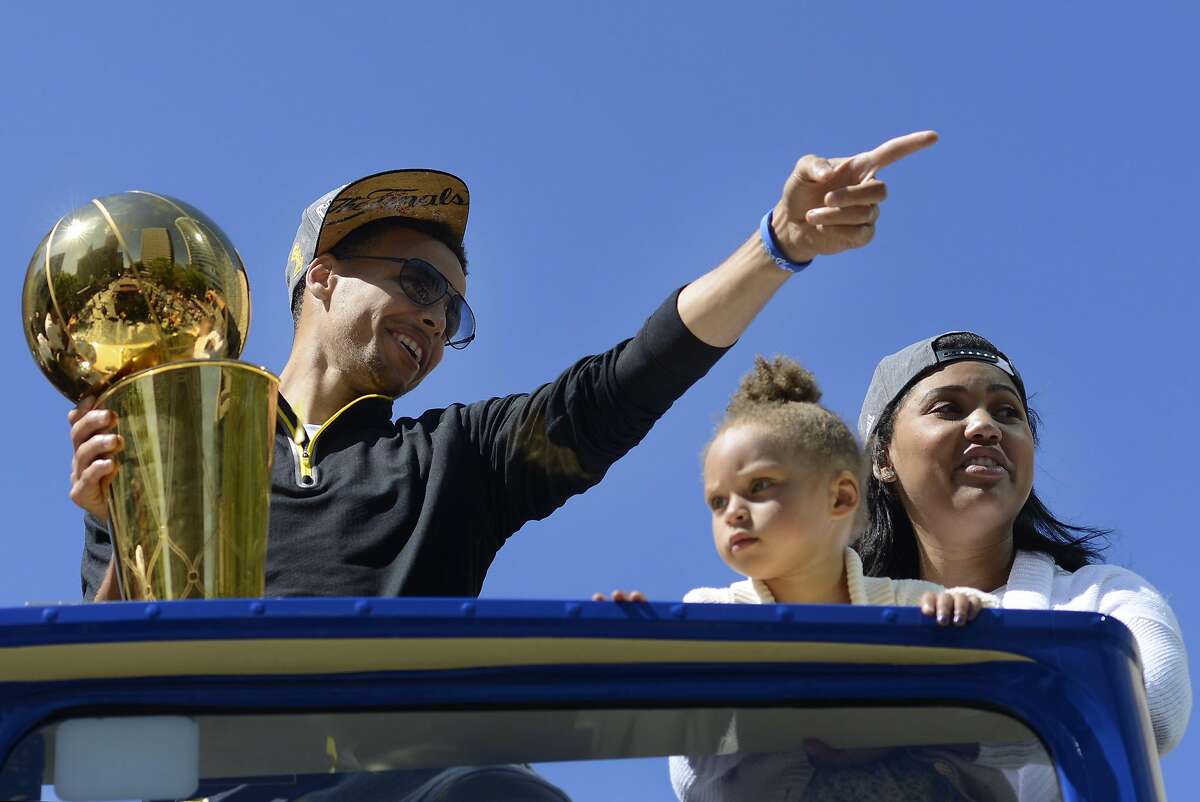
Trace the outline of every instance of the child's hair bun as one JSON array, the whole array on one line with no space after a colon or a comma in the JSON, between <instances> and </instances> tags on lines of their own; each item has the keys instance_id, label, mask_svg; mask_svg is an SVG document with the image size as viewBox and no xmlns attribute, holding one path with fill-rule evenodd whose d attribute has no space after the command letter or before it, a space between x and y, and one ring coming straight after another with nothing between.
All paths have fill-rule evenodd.
<instances>
[{"instance_id":1,"label":"child's hair bun","mask_svg":"<svg viewBox=\"0 0 1200 802\"><path fill-rule=\"evenodd\" d=\"M755 367L745 375L730 402L730 409L747 404L781 404L790 402L817 403L821 397L821 392L812 374L788 357L776 356L769 361L760 355L755 358Z\"/></svg>"}]
</instances>

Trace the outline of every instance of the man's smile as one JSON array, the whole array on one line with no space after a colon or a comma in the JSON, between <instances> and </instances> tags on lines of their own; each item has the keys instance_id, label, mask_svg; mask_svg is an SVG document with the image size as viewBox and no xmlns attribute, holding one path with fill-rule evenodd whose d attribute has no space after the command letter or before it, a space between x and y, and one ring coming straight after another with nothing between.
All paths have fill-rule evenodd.
<instances>
[{"instance_id":1,"label":"man's smile","mask_svg":"<svg viewBox=\"0 0 1200 802\"><path fill-rule=\"evenodd\" d=\"M389 334L396 343L407 353L408 353L418 366L422 366L426 350L424 346L414 337L405 333L393 330L388 330Z\"/></svg>"}]
</instances>

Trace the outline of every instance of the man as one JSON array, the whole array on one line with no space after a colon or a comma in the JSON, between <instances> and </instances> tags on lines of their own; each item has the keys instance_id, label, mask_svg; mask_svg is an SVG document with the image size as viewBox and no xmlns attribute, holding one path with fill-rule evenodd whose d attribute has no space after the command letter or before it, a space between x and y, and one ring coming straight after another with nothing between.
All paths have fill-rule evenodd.
<instances>
[{"instance_id":1,"label":"man","mask_svg":"<svg viewBox=\"0 0 1200 802\"><path fill-rule=\"evenodd\" d=\"M937 141L933 131L898 138L847 159L802 158L785 184L782 196L754 234L718 267L671 296L635 337L602 354L582 359L551 383L527 394L427 411L418 417L391 419L391 405L441 363L445 347L464 347L474 334L463 242L469 201L466 185L452 175L430 170L392 171L362 178L324 196L305 211L289 258L287 276L297 323L293 348L283 372L272 486L267 595L477 595L495 553L526 521L543 518L572 496L598 483L612 463L639 442L659 416L731 346L779 286L814 258L869 243L887 187L873 177L879 169ZM86 399L70 416L74 451L71 498L88 513L82 577L85 598L116 598L103 492L115 469L120 440L108 432L116 422Z\"/></svg>"}]
</instances>

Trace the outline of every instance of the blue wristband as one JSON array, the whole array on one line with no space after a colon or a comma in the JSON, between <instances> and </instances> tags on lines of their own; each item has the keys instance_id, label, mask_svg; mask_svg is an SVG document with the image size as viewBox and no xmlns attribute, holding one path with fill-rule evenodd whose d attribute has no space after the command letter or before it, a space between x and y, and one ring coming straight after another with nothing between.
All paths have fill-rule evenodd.
<instances>
[{"instance_id":1,"label":"blue wristband","mask_svg":"<svg viewBox=\"0 0 1200 802\"><path fill-rule=\"evenodd\" d=\"M795 262L788 260L779 247L772 228L772 210L768 210L762 219L759 230L761 243L765 251L779 267L790 272L796 273L801 271L812 263L812 259L802 262Z\"/></svg>"}]
</instances>

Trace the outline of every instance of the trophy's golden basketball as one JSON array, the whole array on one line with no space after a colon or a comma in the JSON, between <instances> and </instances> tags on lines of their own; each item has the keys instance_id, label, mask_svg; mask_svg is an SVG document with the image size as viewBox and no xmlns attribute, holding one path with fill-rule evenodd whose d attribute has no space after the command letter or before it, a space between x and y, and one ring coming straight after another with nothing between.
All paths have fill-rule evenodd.
<instances>
[{"instance_id":1,"label":"trophy's golden basketball","mask_svg":"<svg viewBox=\"0 0 1200 802\"><path fill-rule=\"evenodd\" d=\"M123 597L163 599L259 596L264 590L267 519L277 379L265 371L237 361L251 320L248 282L240 258L225 234L206 216L183 202L161 195L134 191L96 199L59 220L38 246L27 272L23 295L23 327L32 356L49 380L72 401L98 395L97 406L115 411L125 447L117 456L118 470L109 487L110 524Z\"/></svg>"},{"instance_id":2,"label":"trophy's golden basketball","mask_svg":"<svg viewBox=\"0 0 1200 802\"><path fill-rule=\"evenodd\" d=\"M204 214L179 201L147 192L129 192L97 199L60 219L39 245L27 270L23 299L23 321L30 352L50 381L72 401L100 392L125 375L171 361L198 358L236 358L241 351L250 317L248 282L239 257L226 236Z\"/></svg>"}]
</instances>

